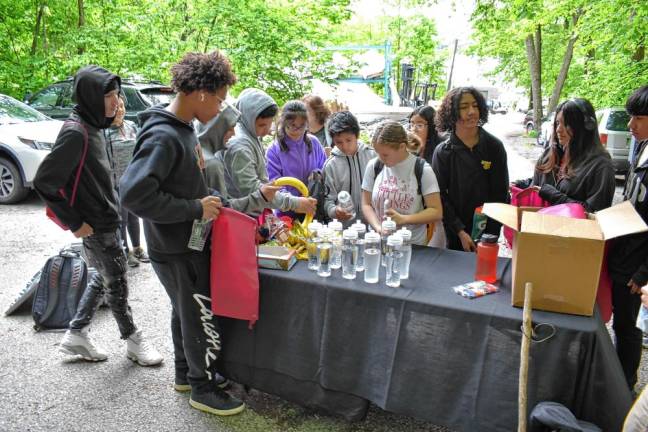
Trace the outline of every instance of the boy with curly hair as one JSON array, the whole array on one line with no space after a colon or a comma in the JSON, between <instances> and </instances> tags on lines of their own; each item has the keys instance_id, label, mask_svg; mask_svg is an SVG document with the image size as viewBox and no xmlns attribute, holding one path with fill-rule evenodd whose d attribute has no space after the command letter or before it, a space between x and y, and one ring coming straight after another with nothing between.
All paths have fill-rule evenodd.
<instances>
[{"instance_id":1,"label":"boy with curly hair","mask_svg":"<svg viewBox=\"0 0 648 432\"><path fill-rule=\"evenodd\" d=\"M228 90L236 81L228 59L219 51L208 53L189 53L171 68L173 89L178 93L170 104L154 106L139 115L142 127L138 137L133 158L120 183L123 206L143 219L149 254L154 270L169 296L172 307L171 326L175 358L175 389L182 392L191 390L190 405L196 409L219 415L232 415L243 411L245 404L223 390L228 382L216 372L216 363L221 347L218 321L211 311L210 284L210 247L208 238L203 247L190 239L202 231L202 221L215 219L219 214L222 203L219 197L211 196L203 174L204 164L201 147L192 124L194 119L206 124L226 107L225 99Z\"/></svg>"}]
</instances>

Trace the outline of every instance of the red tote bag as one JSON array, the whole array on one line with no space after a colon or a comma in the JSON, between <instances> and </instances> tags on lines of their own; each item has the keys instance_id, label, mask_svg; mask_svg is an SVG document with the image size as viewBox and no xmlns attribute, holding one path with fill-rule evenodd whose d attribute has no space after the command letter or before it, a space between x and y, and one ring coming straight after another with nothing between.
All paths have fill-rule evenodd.
<instances>
[{"instance_id":1,"label":"red tote bag","mask_svg":"<svg viewBox=\"0 0 648 432\"><path fill-rule=\"evenodd\" d=\"M258 319L259 299L259 283L256 250L256 240L257 224L256 220L244 214L228 208L223 208L220 214L213 224L212 233L210 283L212 302L212 310L215 315L239 319L248 320L250 329Z\"/></svg>"},{"instance_id":2,"label":"red tote bag","mask_svg":"<svg viewBox=\"0 0 648 432\"><path fill-rule=\"evenodd\" d=\"M523 189L513 185L510 187L511 199L511 205L518 207L546 207L550 205L550 203L542 199L539 194L538 191L533 188L529 188ZM505 226L503 233L508 245L511 249L513 248L514 230Z\"/></svg>"}]
</instances>

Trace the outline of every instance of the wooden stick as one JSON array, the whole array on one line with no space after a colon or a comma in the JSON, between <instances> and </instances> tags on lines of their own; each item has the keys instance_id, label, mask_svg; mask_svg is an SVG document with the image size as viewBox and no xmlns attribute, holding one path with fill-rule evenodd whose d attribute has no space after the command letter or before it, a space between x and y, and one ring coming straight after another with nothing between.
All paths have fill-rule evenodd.
<instances>
[{"instance_id":1,"label":"wooden stick","mask_svg":"<svg viewBox=\"0 0 648 432\"><path fill-rule=\"evenodd\" d=\"M520 361L518 400L518 432L526 432L527 428L527 388L529 360L529 353L531 341L532 329L532 321L531 314L532 310L531 301L533 288L532 283L527 282L525 285L525 293L523 313L522 338L521 344Z\"/></svg>"}]
</instances>

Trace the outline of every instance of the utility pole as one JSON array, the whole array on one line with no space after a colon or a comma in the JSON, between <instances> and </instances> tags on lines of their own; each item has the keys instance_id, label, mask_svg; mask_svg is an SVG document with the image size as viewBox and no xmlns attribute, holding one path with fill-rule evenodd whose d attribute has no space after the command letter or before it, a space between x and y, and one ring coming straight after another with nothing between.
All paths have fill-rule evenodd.
<instances>
[{"instance_id":1,"label":"utility pole","mask_svg":"<svg viewBox=\"0 0 648 432\"><path fill-rule=\"evenodd\" d=\"M448 92L451 88L452 78L455 60L456 53L458 44L458 39L455 39L454 43L454 47L451 65L451 68L449 74L447 86L447 90Z\"/></svg>"}]
</instances>

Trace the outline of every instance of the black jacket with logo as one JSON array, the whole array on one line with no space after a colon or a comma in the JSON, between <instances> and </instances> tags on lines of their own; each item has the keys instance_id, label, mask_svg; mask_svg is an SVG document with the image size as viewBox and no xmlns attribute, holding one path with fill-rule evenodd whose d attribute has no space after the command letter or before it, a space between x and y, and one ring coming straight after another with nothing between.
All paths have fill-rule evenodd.
<instances>
[{"instance_id":1,"label":"black jacket with logo","mask_svg":"<svg viewBox=\"0 0 648 432\"><path fill-rule=\"evenodd\" d=\"M120 214L110 161L102 129L108 128L114 118L105 118L104 92L115 79L120 85L120 78L102 68L95 66L89 66L80 70L75 77L73 93L74 99L77 103L67 120L82 124L68 123L63 126L50 153L40 165L33 182L35 190L47 205L73 232L79 229L84 222L90 225L96 233L114 231L120 225ZM60 188L64 190L66 196L71 198L74 180L82 155L84 144L84 136L83 127L88 133L88 151L79 180L75 205L72 207L66 198L59 193Z\"/></svg>"},{"instance_id":2,"label":"black jacket with logo","mask_svg":"<svg viewBox=\"0 0 648 432\"><path fill-rule=\"evenodd\" d=\"M458 234L462 229L471 235L473 219L476 208L481 206L486 202L509 202L509 181L506 151L501 141L480 127L478 143L471 150L453 133L448 140L438 145L434 153L432 165L438 181L443 205L443 221L448 241L448 248L462 250ZM495 220L489 219L485 232L498 235L501 227Z\"/></svg>"},{"instance_id":3,"label":"black jacket with logo","mask_svg":"<svg viewBox=\"0 0 648 432\"><path fill-rule=\"evenodd\" d=\"M644 232L621 237L613 240L608 256L608 267L610 275L616 283L627 284L631 279L641 287L648 282L648 233ZM637 145L638 150L635 154L625 186L624 199L630 201L644 221L648 224L648 160L637 167L641 153L648 144L648 139Z\"/></svg>"},{"instance_id":4,"label":"black jacket with logo","mask_svg":"<svg viewBox=\"0 0 648 432\"><path fill-rule=\"evenodd\" d=\"M196 253L187 247L194 220L202 218L203 209L200 200L210 194L202 170L204 162L199 141L192 125L181 120L173 114L165 110L165 105L158 105L139 114L139 119L142 126L138 135L133 157L121 179L119 188L123 206L144 220L144 227L149 254L155 258L170 257Z\"/></svg>"}]
</instances>

